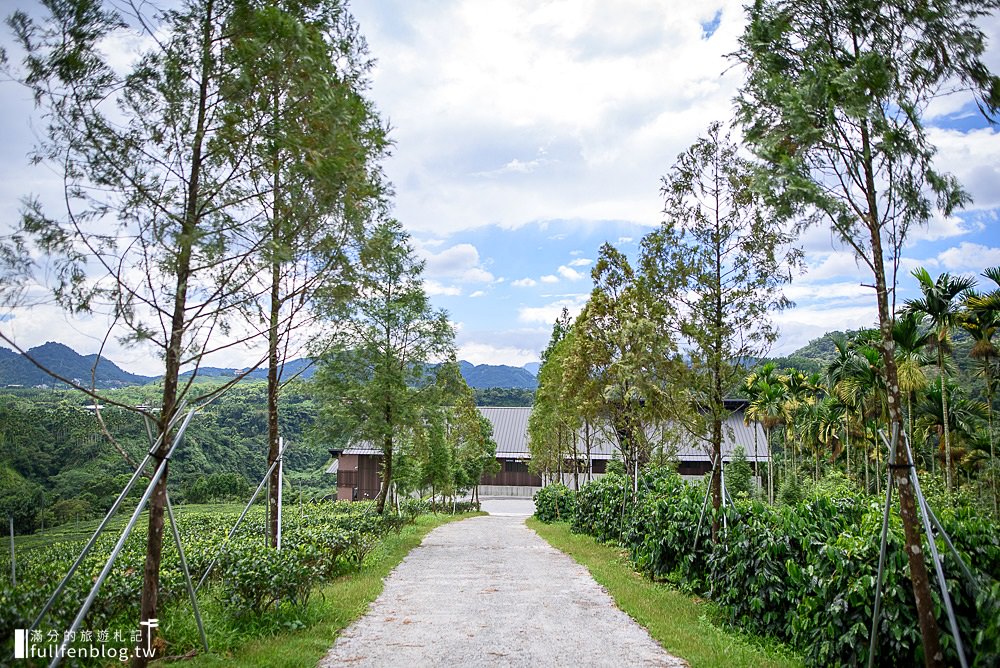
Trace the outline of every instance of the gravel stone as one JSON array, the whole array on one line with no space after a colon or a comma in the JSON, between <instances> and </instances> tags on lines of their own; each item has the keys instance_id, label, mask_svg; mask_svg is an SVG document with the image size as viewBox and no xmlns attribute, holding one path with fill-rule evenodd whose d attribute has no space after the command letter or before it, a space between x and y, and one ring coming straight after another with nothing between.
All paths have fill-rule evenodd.
<instances>
[{"instance_id":1,"label":"gravel stone","mask_svg":"<svg viewBox=\"0 0 1000 668\"><path fill-rule=\"evenodd\" d=\"M343 631L319 667L355 666L687 666L684 661L665 652L641 626L617 608L605 590L593 580L588 571L527 528L519 511L500 514L473 518L441 526L429 533L386 579L384 591L359 620Z\"/></svg>"}]
</instances>

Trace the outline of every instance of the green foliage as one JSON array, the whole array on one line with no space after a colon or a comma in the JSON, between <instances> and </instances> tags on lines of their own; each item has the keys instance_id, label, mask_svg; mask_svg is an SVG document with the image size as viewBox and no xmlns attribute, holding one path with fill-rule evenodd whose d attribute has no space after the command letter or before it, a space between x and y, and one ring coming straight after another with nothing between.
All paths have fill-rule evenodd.
<instances>
[{"instance_id":1,"label":"green foliage","mask_svg":"<svg viewBox=\"0 0 1000 668\"><path fill-rule=\"evenodd\" d=\"M668 469L643 470L635 499L628 478L612 474L584 486L578 494L572 529L627 549L636 568L655 579L665 579L720 604L732 624L758 635L775 637L802 651L809 665L862 665L867 660L883 506L877 498L822 494L823 489L844 490L836 476L813 489L814 498L773 507L759 500L742 500L721 510L727 520L718 543L711 543L711 507L698 528L706 488L689 484ZM1000 569L1000 526L969 506L942 509L941 520L963 558L977 576L978 593L961 577L958 565L939 540L963 639L976 666L995 665L1000 638L997 626L982 621L997 618ZM920 663L920 638L900 519L892 517L883 592L883 611L878 630L877 660L909 665ZM947 664L957 664L953 643L948 636L943 637ZM933 594L940 629L948 629L936 590Z\"/></svg>"},{"instance_id":2,"label":"green foliage","mask_svg":"<svg viewBox=\"0 0 1000 668\"><path fill-rule=\"evenodd\" d=\"M733 451L731 461L725 465L726 485L729 494L735 499L743 497L750 497L754 495L753 471L747 459L743 446L737 446Z\"/></svg>"},{"instance_id":3,"label":"green foliage","mask_svg":"<svg viewBox=\"0 0 1000 668\"><path fill-rule=\"evenodd\" d=\"M41 504L43 495L41 487L29 482L11 468L0 465L0 525L9 530L9 518L13 518L15 532L25 533L34 529L38 510Z\"/></svg>"},{"instance_id":4,"label":"green foliage","mask_svg":"<svg viewBox=\"0 0 1000 668\"><path fill-rule=\"evenodd\" d=\"M44 516L45 525L99 516L108 509L130 476L132 470L109 440L102 433L93 412L83 409L84 398L76 391L38 390L7 391L0 394L0 466L7 466L44 491L44 497L32 503L39 515L17 529L22 533L39 526ZM217 499L249 500L249 482L257 483L266 470L266 383L258 381L234 386L197 414L188 429L185 443L177 449L171 464L171 499L176 503ZM282 392L280 428L289 446L284 462L286 478L309 499L329 493L333 481L322 473L331 447L311 434L318 407L307 383L297 382L287 385ZM106 407L101 414L110 435L134 461L140 461L149 445L141 417L116 407ZM125 388L108 393L116 400L129 405L152 404L158 391L155 386ZM218 384L201 384L196 392L212 392ZM129 497L139 499L141 485Z\"/></svg>"},{"instance_id":5,"label":"green foliage","mask_svg":"<svg viewBox=\"0 0 1000 668\"><path fill-rule=\"evenodd\" d=\"M220 559L199 595L204 605L221 605L225 615L245 620L272 615L296 617L307 604L313 589L361 566L386 535L395 532L427 510L425 502L402 502L403 517L377 515L373 503L325 502L305 504L301 509L290 506L285 508L281 552L264 546L265 509L253 507L231 541L224 540L241 509L237 505L222 512L180 507L177 514L186 557L193 577L197 580L217 554ZM12 628L27 628L55 585L54 575L65 573L83 545L78 539L21 549L17 551L18 586L13 588L7 578L0 585L0 652L12 652ZM138 530L129 539L86 621L90 628L133 629L142 581L146 537ZM43 624L44 628L67 628L111 549L118 535L103 535ZM165 541L159 586L161 602L164 606L186 605L186 590L178 556L172 541ZM9 555L0 555L0 568L9 569Z\"/></svg>"},{"instance_id":6,"label":"green foliage","mask_svg":"<svg viewBox=\"0 0 1000 668\"><path fill-rule=\"evenodd\" d=\"M535 396L535 390L517 388L473 388L476 406L489 407L529 407L533 405Z\"/></svg>"},{"instance_id":7,"label":"green foliage","mask_svg":"<svg viewBox=\"0 0 1000 668\"><path fill-rule=\"evenodd\" d=\"M535 516L540 520L547 523L558 521L565 521L574 518L576 503L576 492L561 483L553 483L542 488L534 494L535 510Z\"/></svg>"},{"instance_id":8,"label":"green foliage","mask_svg":"<svg viewBox=\"0 0 1000 668\"><path fill-rule=\"evenodd\" d=\"M244 499L248 499L252 492L250 484L243 476L237 473L215 473L198 479L188 487L186 494L186 500L191 503L204 504L202 503L232 501L237 502Z\"/></svg>"}]
</instances>

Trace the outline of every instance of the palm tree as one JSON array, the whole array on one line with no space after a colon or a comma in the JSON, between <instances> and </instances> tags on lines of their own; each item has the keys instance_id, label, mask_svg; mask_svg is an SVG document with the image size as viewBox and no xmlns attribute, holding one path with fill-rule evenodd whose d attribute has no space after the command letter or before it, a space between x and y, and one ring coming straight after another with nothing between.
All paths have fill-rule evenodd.
<instances>
[{"instance_id":1,"label":"palm tree","mask_svg":"<svg viewBox=\"0 0 1000 668\"><path fill-rule=\"evenodd\" d=\"M758 370L750 374L744 383L744 392L751 400L745 414L745 420L755 420L763 427L768 448L768 498L770 503L774 503L773 466L773 450L771 440L771 434L774 428L784 422L784 387L777 378L775 362L768 362Z\"/></svg>"},{"instance_id":2,"label":"palm tree","mask_svg":"<svg viewBox=\"0 0 1000 668\"><path fill-rule=\"evenodd\" d=\"M812 405L816 403L819 392L820 375L816 374L808 375L799 369L791 369L785 374L781 375L778 379L785 389L785 399L784 403L785 423L788 434L787 440L789 452L792 456L790 462L793 469L795 468L794 450L797 438L796 430L800 421L804 421Z\"/></svg>"},{"instance_id":3,"label":"palm tree","mask_svg":"<svg viewBox=\"0 0 1000 668\"><path fill-rule=\"evenodd\" d=\"M968 464L974 461L981 428L987 417L986 403L966 398L963 389L954 381L940 376L936 381L929 386L915 408L917 426L929 433L936 433L940 440L946 431L953 436L953 454L956 464ZM941 399L942 389L942 380L949 397L949 411L945 420Z\"/></svg>"},{"instance_id":4,"label":"palm tree","mask_svg":"<svg viewBox=\"0 0 1000 668\"><path fill-rule=\"evenodd\" d=\"M941 274L936 281L932 280L925 268L918 268L911 273L917 278L922 295L920 299L907 300L905 311L922 313L928 317L931 327L935 334L939 377L946 378L945 354L950 342L950 329L957 323L959 298L963 293L975 286L975 280L964 277L952 277L947 273ZM952 489L952 459L948 413L948 389L946 383L942 383L941 401L943 418L943 431L945 451L946 486L949 493Z\"/></svg>"},{"instance_id":5,"label":"palm tree","mask_svg":"<svg viewBox=\"0 0 1000 668\"><path fill-rule=\"evenodd\" d=\"M913 413L912 406L914 394L926 388L929 382L923 368L931 363L931 359L923 351L929 344L933 334L922 330L923 314L918 312L906 312L900 314L894 321L892 333L895 345L895 354L900 390L906 395L908 437L910 444L915 448L913 437Z\"/></svg>"},{"instance_id":6,"label":"palm tree","mask_svg":"<svg viewBox=\"0 0 1000 668\"><path fill-rule=\"evenodd\" d=\"M827 383L830 393L838 397L845 408L843 417L845 436L845 454L847 465L847 477L851 478L851 453L850 449L851 425L851 413L858 409L845 391L844 383L850 374L851 359L854 353L853 347L845 336L838 334L829 336L835 347L838 355L830 362L826 369Z\"/></svg>"},{"instance_id":7,"label":"palm tree","mask_svg":"<svg viewBox=\"0 0 1000 668\"><path fill-rule=\"evenodd\" d=\"M839 395L849 403L857 408L862 437L865 486L866 493L870 491L869 461L873 456L876 461L876 491L880 491L880 478L878 474L878 443L874 436L879 421L885 422L888 411L882 351L869 343L871 339L869 333L864 330L857 335L852 343L854 353L849 357L845 370L845 376L840 384ZM874 452L869 452L868 445L874 445ZM868 437L870 431L872 438Z\"/></svg>"},{"instance_id":8,"label":"palm tree","mask_svg":"<svg viewBox=\"0 0 1000 668\"><path fill-rule=\"evenodd\" d=\"M1000 266L986 269L982 275L997 284L998 288L987 294L981 294L970 290L966 300L966 309L963 313L960 324L973 338L974 344L970 354L974 358L979 359L983 362L982 373L985 383L988 424L987 434L990 456L990 472L994 511L997 511L998 503L995 450L993 428L993 396L994 384L991 372L992 362L1000 356L992 341L992 337L1000 326Z\"/></svg>"}]
</instances>

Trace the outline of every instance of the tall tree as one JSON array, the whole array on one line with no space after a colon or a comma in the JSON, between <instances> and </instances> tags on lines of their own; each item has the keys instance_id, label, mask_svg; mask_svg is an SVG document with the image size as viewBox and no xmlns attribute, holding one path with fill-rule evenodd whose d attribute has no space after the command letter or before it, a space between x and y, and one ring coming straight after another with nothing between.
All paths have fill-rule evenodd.
<instances>
[{"instance_id":1,"label":"tall tree","mask_svg":"<svg viewBox=\"0 0 1000 668\"><path fill-rule=\"evenodd\" d=\"M805 214L806 224L826 219L836 235L874 275L891 425L897 435L904 429L892 334L895 274L909 227L927 221L933 209L931 196L945 215L969 199L954 178L933 169L933 149L921 120L927 105L946 88L956 84L971 90L982 110L994 115L1000 108L1000 81L984 64L985 36L975 22L1000 6L999 0L945 0L931 4L876 0L758 0L748 8L749 21L734 58L746 66L747 80L737 98L738 113L746 141L764 163L762 190L775 194L777 206L789 215ZM905 465L893 471L899 490L905 542L927 666L944 662L933 609L914 497ZM896 462L903 465L911 463L901 438L896 441Z\"/></svg>"},{"instance_id":2,"label":"tall tree","mask_svg":"<svg viewBox=\"0 0 1000 668\"><path fill-rule=\"evenodd\" d=\"M947 273L941 274L937 280L932 279L926 269L920 268L913 271L913 276L918 279L922 297L918 299L906 300L906 311L924 314L934 333L933 341L936 352L939 377L947 378L946 354L950 356L951 348L950 332L958 323L962 296L974 286L974 281L966 277L952 277ZM952 491L952 464L948 407L948 384L942 380L940 397L942 404L946 486L948 491Z\"/></svg>"},{"instance_id":3,"label":"tall tree","mask_svg":"<svg viewBox=\"0 0 1000 668\"><path fill-rule=\"evenodd\" d=\"M975 340L970 355L982 361L981 373L984 379L988 422L988 430L987 434L990 453L990 473L994 511L996 512L998 505L997 466L995 454L995 440L993 422L993 402L995 380L991 369L1000 354L991 339L1000 327L1000 266L988 268L983 272L983 276L991 280L997 287L989 293L982 294L970 292L966 301L966 308L962 316L961 325Z\"/></svg>"},{"instance_id":4,"label":"tall tree","mask_svg":"<svg viewBox=\"0 0 1000 668\"><path fill-rule=\"evenodd\" d=\"M163 358L163 381L159 412L151 415L161 437L153 456L164 472L150 499L146 557L140 619L156 618L167 481L166 457L175 437L172 427L204 357L255 335L230 330L234 309L245 303L250 272L245 270L260 249L259 240L249 239L240 231L245 223L244 161L234 166L219 157L230 140L220 134L221 114L229 94L225 83L230 66L224 55L231 36L224 28L233 11L233 0L185 0L162 12L146 4L130 5L128 16L97 0L43 0L48 15L39 21L19 12L7 20L25 54L23 72L14 75L32 91L47 126L33 159L54 165L64 179L65 196L61 214L53 217L37 198L27 200L19 229L2 255L14 275L23 275L28 258L37 258L58 303L71 312L110 317L109 333L128 343L152 347ZM128 29L145 35L145 49L125 68L109 63L102 40ZM186 381L180 374L185 368L193 372Z\"/></svg>"},{"instance_id":5,"label":"tall tree","mask_svg":"<svg viewBox=\"0 0 1000 668\"><path fill-rule=\"evenodd\" d=\"M647 282L635 272L625 255L608 242L601 247L592 275L595 285L588 302L574 323L574 343L566 364L575 376L566 380L567 384L590 382L593 389L589 394L596 399L595 412L600 425L617 446L629 476L648 462L652 448L653 426L663 421L670 410L683 406L683 401L671 401L671 391L677 391L678 385L667 382L678 366L675 337L663 324L668 320L665 313L672 305L665 301L653 299Z\"/></svg>"},{"instance_id":6,"label":"tall tree","mask_svg":"<svg viewBox=\"0 0 1000 668\"><path fill-rule=\"evenodd\" d=\"M768 315L791 305L780 288L791 279L791 271L799 262L800 253L790 247L791 238L752 188L752 171L748 162L739 156L737 147L715 122L709 126L706 135L680 155L669 174L664 177L661 192L666 200L662 228L643 238L642 268L654 294L661 300L679 304L674 322L679 337L686 342L688 381L695 410L705 418L692 436L703 439L706 432L713 466L712 481L713 507L720 509L723 492L721 487L723 426L729 414L724 400L738 387L747 367L767 355L778 334ZM718 530L718 520L714 521L713 534Z\"/></svg>"},{"instance_id":7,"label":"tall tree","mask_svg":"<svg viewBox=\"0 0 1000 668\"><path fill-rule=\"evenodd\" d=\"M566 367L574 341L568 318L556 321L550 343L542 355L543 362L538 373L538 386L532 411L528 420L529 449L531 456L529 470L550 480L552 475L563 471L564 463L571 459L570 444L576 441L576 433L579 420L572 402L564 398L569 394L566 382Z\"/></svg>"},{"instance_id":8,"label":"tall tree","mask_svg":"<svg viewBox=\"0 0 1000 668\"><path fill-rule=\"evenodd\" d=\"M279 454L279 395L283 382L283 362L302 351L304 334L314 321L313 304L317 293L346 296L358 245L362 242L371 213L380 207L382 192L377 164L386 147L385 133L370 101L362 94L371 65L356 24L340 0L309 0L305 2L240 2L228 25L233 38L227 53L232 66L227 84L232 93L226 108L224 132L232 138L226 158L235 164L250 156L246 187L260 215L253 228L263 241L254 292L262 297L251 312L252 326L266 331L267 351L268 466L274 464ZM279 470L272 472L269 500L269 535L272 546L277 544Z\"/></svg>"},{"instance_id":9,"label":"tall tree","mask_svg":"<svg viewBox=\"0 0 1000 668\"><path fill-rule=\"evenodd\" d=\"M415 259L408 235L397 221L389 220L378 224L360 256L359 278L354 299L336 306L330 314L338 323L328 342L329 350L322 355L317 385L326 400L324 418L344 424L354 439L370 442L381 450L382 482L376 502L378 512L383 512L393 478L393 458L399 434L417 426L423 418L425 406L434 404L437 392L428 364L454 358L454 334L445 312L432 310L420 278L424 263Z\"/></svg>"}]
</instances>

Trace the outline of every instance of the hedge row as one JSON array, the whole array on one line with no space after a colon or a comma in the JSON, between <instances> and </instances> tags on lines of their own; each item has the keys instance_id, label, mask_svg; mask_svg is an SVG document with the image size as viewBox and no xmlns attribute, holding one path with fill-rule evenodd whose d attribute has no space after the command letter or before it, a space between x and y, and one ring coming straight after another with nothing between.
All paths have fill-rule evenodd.
<instances>
[{"instance_id":1,"label":"hedge row","mask_svg":"<svg viewBox=\"0 0 1000 668\"><path fill-rule=\"evenodd\" d=\"M231 540L224 540L237 515L231 512L186 511L178 518L186 560L196 583L214 558L219 558L207 583L209 593L223 602L232 616L256 615L281 606L305 606L314 587L358 566L386 533L396 530L430 508L425 501L407 500L402 502L400 516L376 514L372 503L320 502L285 511L281 552L268 548L264 542L265 517L263 508L253 508ZM13 652L13 629L27 628L83 546L75 541L20 551L17 557L17 587L12 586L8 577L0 583L0 656ZM145 527L137 527L115 564L83 625L90 629L133 628L137 617L145 553ZM40 626L44 629L66 630L102 567L118 535L104 535ZM168 532L164 545L160 575L159 606L187 605L187 592L179 557ZM0 558L0 566L9 571L9 556Z\"/></svg>"},{"instance_id":2,"label":"hedge row","mask_svg":"<svg viewBox=\"0 0 1000 668\"><path fill-rule=\"evenodd\" d=\"M641 475L637 496L628 477L612 474L584 486L578 493L562 489L539 493L539 520L552 521L572 508L572 530L627 549L637 570L719 603L734 625L756 634L778 638L801 651L810 665L866 665L868 656L883 509L879 499L821 497L789 506L773 506L757 501L740 501L714 516L710 506L699 526L706 487L687 483L671 470L653 469ZM970 508L942 509L937 513L967 565L971 565L978 583L965 582L958 565L939 539L946 575L967 655L975 666L1000 666L1000 530L995 520L985 519ZM890 526L882 613L877 633L876 657L880 664L916 665L922 662L922 652L900 521L894 516ZM935 590L934 601L948 666L959 663L943 608ZM720 521L719 541L712 542L712 519Z\"/></svg>"}]
</instances>

